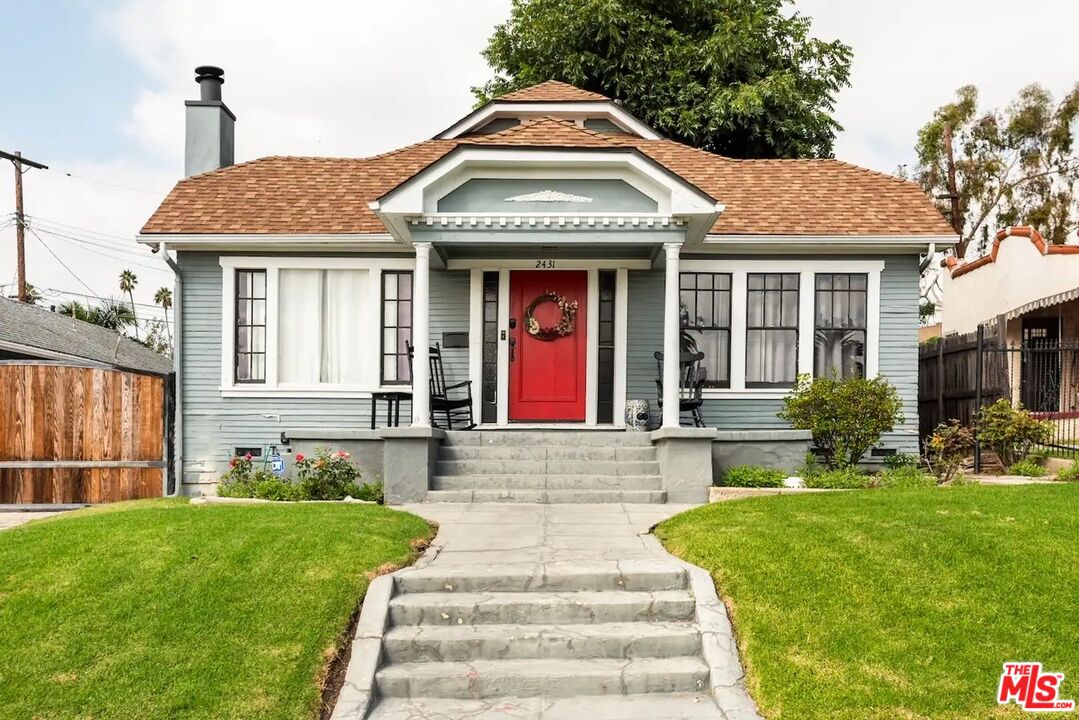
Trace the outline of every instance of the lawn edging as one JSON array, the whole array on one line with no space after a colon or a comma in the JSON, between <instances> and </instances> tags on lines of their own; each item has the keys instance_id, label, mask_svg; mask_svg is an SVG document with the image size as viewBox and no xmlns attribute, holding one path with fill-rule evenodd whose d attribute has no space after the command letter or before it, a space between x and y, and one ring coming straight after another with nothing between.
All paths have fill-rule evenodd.
<instances>
[{"instance_id":1,"label":"lawn edging","mask_svg":"<svg viewBox=\"0 0 1079 720\"><path fill-rule=\"evenodd\" d=\"M695 603L695 616L701 633L702 655L709 668L710 691L726 720L763 720L744 683L745 675L739 655L734 629L725 605L719 597L715 585L709 572L668 552L656 536L651 532L641 536L642 541L660 556L666 556L686 570Z\"/></svg>"},{"instance_id":2,"label":"lawn edging","mask_svg":"<svg viewBox=\"0 0 1079 720\"><path fill-rule=\"evenodd\" d=\"M752 497L837 492L844 492L846 489L818 488L792 487L770 487L756 488L746 487L712 486L709 490L709 503L733 500Z\"/></svg>"}]
</instances>

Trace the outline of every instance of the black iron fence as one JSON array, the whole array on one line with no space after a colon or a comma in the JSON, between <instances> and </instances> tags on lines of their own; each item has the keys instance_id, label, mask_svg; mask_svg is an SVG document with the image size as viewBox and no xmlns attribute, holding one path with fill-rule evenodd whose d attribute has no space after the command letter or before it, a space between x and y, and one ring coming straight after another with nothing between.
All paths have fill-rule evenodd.
<instances>
[{"instance_id":1,"label":"black iron fence","mask_svg":"<svg viewBox=\"0 0 1079 720\"><path fill-rule=\"evenodd\" d=\"M981 406L1003 398L1018 403L1053 425L1053 436L1047 444L1040 448L1051 455L1079 459L1079 339L1029 338L1020 343L1005 343L988 328L977 333L945 338L923 345L919 358L919 404L920 434L923 441L939 423L953 418L971 426Z\"/></svg>"}]
</instances>

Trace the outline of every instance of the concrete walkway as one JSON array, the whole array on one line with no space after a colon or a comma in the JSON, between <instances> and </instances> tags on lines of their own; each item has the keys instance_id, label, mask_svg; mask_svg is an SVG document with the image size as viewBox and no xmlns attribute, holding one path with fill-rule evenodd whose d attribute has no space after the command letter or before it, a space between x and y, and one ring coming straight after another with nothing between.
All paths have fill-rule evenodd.
<instances>
[{"instance_id":1,"label":"concrete walkway","mask_svg":"<svg viewBox=\"0 0 1079 720\"><path fill-rule=\"evenodd\" d=\"M59 514L63 511L2 511L0 514L0 531L18 526L28 522L54 516Z\"/></svg>"},{"instance_id":2,"label":"concrete walkway","mask_svg":"<svg viewBox=\"0 0 1079 720\"><path fill-rule=\"evenodd\" d=\"M649 531L652 525L692 506L632 504L456 504L426 503L401 507L440 524L435 542L418 564L372 585L368 593L334 720L493 720L500 717L527 720L760 720L745 689L732 629L708 573L668 555Z\"/></svg>"}]
</instances>

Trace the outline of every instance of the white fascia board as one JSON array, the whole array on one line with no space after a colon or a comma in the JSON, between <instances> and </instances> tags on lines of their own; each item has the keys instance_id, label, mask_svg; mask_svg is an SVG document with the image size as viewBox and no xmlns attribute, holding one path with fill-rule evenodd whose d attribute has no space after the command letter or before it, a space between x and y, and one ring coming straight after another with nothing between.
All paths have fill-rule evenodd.
<instances>
[{"instance_id":1,"label":"white fascia board","mask_svg":"<svg viewBox=\"0 0 1079 720\"><path fill-rule=\"evenodd\" d=\"M599 115L605 116L617 125L645 139L662 139L663 136L612 101L570 102L503 102L493 101L469 115L438 135L435 139L453 139L469 132L497 117L516 117L529 118L550 115L571 119L595 117Z\"/></svg>"},{"instance_id":2,"label":"white fascia board","mask_svg":"<svg viewBox=\"0 0 1079 720\"><path fill-rule=\"evenodd\" d=\"M496 172L504 176L512 176L505 170L510 167L523 176L547 175L553 171L572 173L579 177L588 177L592 173L620 167L664 191L669 197L667 212L672 216L713 216L722 211L722 205L659 164L632 148L618 148L598 150L516 149L463 146L443 157L372 204L372 208L381 216L398 215L414 217L422 215L430 209L425 202L429 190L436 188L438 194L446 193L473 177L487 177L486 173Z\"/></svg>"},{"instance_id":3,"label":"white fascia board","mask_svg":"<svg viewBox=\"0 0 1079 720\"><path fill-rule=\"evenodd\" d=\"M324 248L358 250L384 250L400 243L389 233L351 233L347 234L139 234L136 238L140 244L155 246L166 244L172 250L213 250L242 249L249 250L257 248L307 250L314 248Z\"/></svg>"}]
</instances>

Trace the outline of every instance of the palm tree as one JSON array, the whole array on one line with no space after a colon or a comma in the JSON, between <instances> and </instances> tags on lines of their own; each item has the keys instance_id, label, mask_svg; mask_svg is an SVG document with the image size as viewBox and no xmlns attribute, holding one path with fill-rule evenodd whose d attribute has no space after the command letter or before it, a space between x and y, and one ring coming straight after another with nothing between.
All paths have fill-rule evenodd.
<instances>
[{"instance_id":1,"label":"palm tree","mask_svg":"<svg viewBox=\"0 0 1079 720\"><path fill-rule=\"evenodd\" d=\"M133 317L135 314L135 305L133 297L133 291L137 284L137 277L134 272L129 269L125 269L120 273L120 290L127 293L130 303L130 307ZM134 323L135 339L139 339L137 316Z\"/></svg>"},{"instance_id":2,"label":"palm tree","mask_svg":"<svg viewBox=\"0 0 1079 720\"><path fill-rule=\"evenodd\" d=\"M121 332L128 327L135 325L136 319L135 313L127 302L113 298L102 300L98 306L89 306L76 301L66 302L57 307L57 313L112 330L116 332Z\"/></svg>"},{"instance_id":3,"label":"palm tree","mask_svg":"<svg viewBox=\"0 0 1079 720\"><path fill-rule=\"evenodd\" d=\"M163 286L156 291L154 298L154 302L164 310L164 320L166 332L170 347L172 344L172 336L168 321L168 312L172 305L172 291L168 288Z\"/></svg>"}]
</instances>

